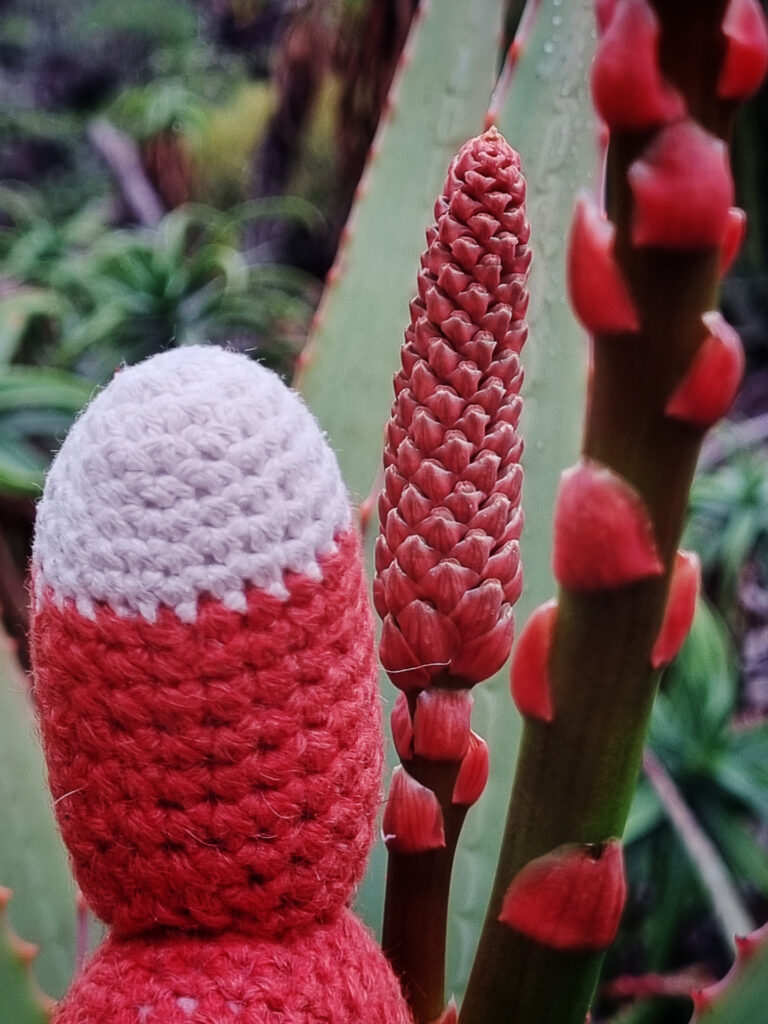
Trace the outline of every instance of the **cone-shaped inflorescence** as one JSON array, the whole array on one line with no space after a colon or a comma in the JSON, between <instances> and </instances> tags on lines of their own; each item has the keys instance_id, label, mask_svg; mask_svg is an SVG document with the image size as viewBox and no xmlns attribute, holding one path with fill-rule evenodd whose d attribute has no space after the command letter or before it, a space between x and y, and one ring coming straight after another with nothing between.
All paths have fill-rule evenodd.
<instances>
[{"instance_id":1,"label":"cone-shaped inflorescence","mask_svg":"<svg viewBox=\"0 0 768 1024\"><path fill-rule=\"evenodd\" d=\"M515 1024L583 1024L605 948L616 933L625 892L620 841L641 758L644 736L660 669L675 657L691 624L700 575L697 561L677 548L691 479L703 433L732 405L745 364L739 338L714 309L720 276L733 259L744 232L744 214L735 209L726 142L736 104L756 89L768 65L768 32L757 0L597 0L598 46L591 79L596 110L609 132L607 216L590 197L579 198L570 240L567 271L573 309L591 337L593 369L582 458L562 476L554 516L553 570L560 587L558 597L537 610L523 629L513 658L512 693L526 721L505 838L486 923L461 1014L462 1024L514 1019Z\"/></svg>"},{"instance_id":2,"label":"cone-shaped inflorescence","mask_svg":"<svg viewBox=\"0 0 768 1024\"><path fill-rule=\"evenodd\" d=\"M489 769L485 743L470 730L471 687L499 670L510 653L514 626L512 608L523 586L519 549L522 440L517 432L522 376L519 354L526 338L527 276L530 262L529 229L524 210L525 184L518 157L494 127L462 148L450 166L427 240L405 337L384 454L384 488L379 504L381 530L376 549L375 605L383 621L380 651L382 664L401 693L392 713L392 729L402 765L396 770L382 825L390 856L384 942L404 979L418 1022L434 1021L443 1010L443 957L448 888L452 858L464 815L483 790Z\"/></svg>"}]
</instances>

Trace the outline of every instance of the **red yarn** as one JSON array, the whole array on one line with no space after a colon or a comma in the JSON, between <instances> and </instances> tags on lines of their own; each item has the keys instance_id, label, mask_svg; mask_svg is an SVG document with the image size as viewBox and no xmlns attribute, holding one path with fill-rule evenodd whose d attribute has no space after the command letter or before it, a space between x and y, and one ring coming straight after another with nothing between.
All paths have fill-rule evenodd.
<instances>
[{"instance_id":1,"label":"red yarn","mask_svg":"<svg viewBox=\"0 0 768 1024\"><path fill-rule=\"evenodd\" d=\"M93 957L54 1017L55 1024L304 1024L317 1021L338 1024L409 1024L410 1018L393 973L369 933L352 914L344 911L334 924L303 931L279 942L230 934L212 941L198 936L168 935L160 943L145 938L109 939Z\"/></svg>"},{"instance_id":2,"label":"red yarn","mask_svg":"<svg viewBox=\"0 0 768 1024\"><path fill-rule=\"evenodd\" d=\"M37 697L55 810L81 889L97 914L123 936L167 926L183 929L234 930L260 936L281 936L293 929L335 919L363 874L380 793L381 755L380 719L372 625L356 535L351 531L340 536L337 552L320 559L321 581L288 574L285 580L290 596L285 602L251 587L246 614L230 611L211 598L201 599L195 623L185 624L164 607L155 622L121 617L103 606L92 621L79 614L71 601L59 608L49 594L33 619L33 642ZM64 1020L128 1021L128 1016L64 1016ZM178 945L167 953L159 946L145 957L175 957ZM226 940L226 949L244 950L243 940ZM111 964L112 944L97 963Z\"/></svg>"}]
</instances>

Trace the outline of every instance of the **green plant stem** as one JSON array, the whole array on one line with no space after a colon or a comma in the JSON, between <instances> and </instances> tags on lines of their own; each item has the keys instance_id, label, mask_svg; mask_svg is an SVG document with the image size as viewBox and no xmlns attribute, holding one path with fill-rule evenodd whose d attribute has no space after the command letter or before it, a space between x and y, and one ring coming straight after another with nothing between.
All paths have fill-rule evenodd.
<instances>
[{"instance_id":1,"label":"green plant stem","mask_svg":"<svg viewBox=\"0 0 768 1024\"><path fill-rule=\"evenodd\" d=\"M499 864L483 933L461 1013L462 1024L583 1024L602 963L601 953L563 953L536 944L497 921L503 898L512 879L525 864L564 843L596 842L622 834L639 770L646 730L659 675L650 668L650 652L662 620L669 575L682 528L687 499L702 434L663 415L667 398L684 374L702 340L701 315L714 306L719 279L718 251L680 252L633 248L630 243L631 198L626 170L645 147L650 135L613 135L608 154L608 212L617 229L616 252L642 318L641 333L595 337L593 382L585 433L583 454L610 467L638 490L649 513L665 569L664 577L614 590L578 593L562 589L549 669L555 715L553 724L526 721ZM723 136L727 133L727 115L715 101L714 82L722 54L721 23L726 0L658 0L654 4L662 26L661 60L664 72L685 95L691 115Z\"/></svg>"},{"instance_id":2,"label":"green plant stem","mask_svg":"<svg viewBox=\"0 0 768 1024\"><path fill-rule=\"evenodd\" d=\"M440 849L412 855L393 853L389 854L383 925L382 946L400 979L417 1024L428 1024L439 1017L445 1007L445 957L448 903L452 869L457 843L467 808L451 806L449 794L447 802L442 799L446 846ZM443 774L455 778L458 765L434 764L431 769L444 769Z\"/></svg>"}]
</instances>

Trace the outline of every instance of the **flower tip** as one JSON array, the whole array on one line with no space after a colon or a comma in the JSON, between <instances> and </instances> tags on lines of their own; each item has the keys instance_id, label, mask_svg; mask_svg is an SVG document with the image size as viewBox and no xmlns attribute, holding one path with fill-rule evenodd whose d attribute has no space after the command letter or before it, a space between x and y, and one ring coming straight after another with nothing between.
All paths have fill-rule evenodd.
<instances>
[{"instance_id":1,"label":"flower tip","mask_svg":"<svg viewBox=\"0 0 768 1024\"><path fill-rule=\"evenodd\" d=\"M595 0L595 15L597 24L598 34L600 35L604 34L610 23L615 12L618 0Z\"/></svg>"}]
</instances>

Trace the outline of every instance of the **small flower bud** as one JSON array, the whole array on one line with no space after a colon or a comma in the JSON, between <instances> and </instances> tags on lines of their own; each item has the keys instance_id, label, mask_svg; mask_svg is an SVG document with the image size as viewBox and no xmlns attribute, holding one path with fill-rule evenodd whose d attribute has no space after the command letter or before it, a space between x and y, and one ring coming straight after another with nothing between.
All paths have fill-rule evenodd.
<instances>
[{"instance_id":1,"label":"small flower bud","mask_svg":"<svg viewBox=\"0 0 768 1024\"><path fill-rule=\"evenodd\" d=\"M521 633L516 645L511 672L511 689L513 698L520 713L550 723L554 718L548 666L557 612L557 602L553 599L538 607L532 614Z\"/></svg>"},{"instance_id":2,"label":"small flower bud","mask_svg":"<svg viewBox=\"0 0 768 1024\"><path fill-rule=\"evenodd\" d=\"M717 94L721 99L738 101L748 98L759 88L768 67L768 28L763 10L757 0L730 0L722 26L726 42L725 55L717 83Z\"/></svg>"},{"instance_id":3,"label":"small flower bud","mask_svg":"<svg viewBox=\"0 0 768 1024\"><path fill-rule=\"evenodd\" d=\"M659 66L658 51L659 21L653 9L646 0L624 0L613 9L598 46L592 71L592 90L596 110L611 130L642 131L679 119L686 113L683 97L663 79Z\"/></svg>"},{"instance_id":4,"label":"small flower bud","mask_svg":"<svg viewBox=\"0 0 768 1024\"><path fill-rule=\"evenodd\" d=\"M600 951L608 947L616 935L626 896L626 885L621 842L617 838L594 844L568 844L530 862L515 876L504 898L499 920L544 946L570 952Z\"/></svg>"},{"instance_id":5,"label":"small flower bud","mask_svg":"<svg viewBox=\"0 0 768 1024\"><path fill-rule=\"evenodd\" d=\"M576 315L587 330L594 333L638 331L640 326L638 315L621 271L614 257L615 227L600 211L587 194L581 194L577 201L568 249L568 283L571 300Z\"/></svg>"},{"instance_id":6,"label":"small flower bud","mask_svg":"<svg viewBox=\"0 0 768 1024\"><path fill-rule=\"evenodd\" d=\"M745 369L745 356L738 334L723 318L720 313L713 311L705 314L702 318L709 333L695 355L687 372L667 403L665 411L668 416L686 423L695 428L707 429L726 413L735 399Z\"/></svg>"},{"instance_id":7,"label":"small flower bud","mask_svg":"<svg viewBox=\"0 0 768 1024\"><path fill-rule=\"evenodd\" d=\"M391 730L396 751L401 761L407 761L413 757L413 725L410 713L407 695L404 693L400 693L394 704L390 719Z\"/></svg>"},{"instance_id":8,"label":"small flower bud","mask_svg":"<svg viewBox=\"0 0 768 1024\"><path fill-rule=\"evenodd\" d=\"M452 794L452 803L459 806L470 806L478 800L485 788L489 775L489 755L487 745L483 739L474 732L470 732L470 740L468 749L462 760Z\"/></svg>"},{"instance_id":9,"label":"small flower bud","mask_svg":"<svg viewBox=\"0 0 768 1024\"><path fill-rule=\"evenodd\" d=\"M431 790L412 778L401 765L394 769L389 795L385 807L382 826L384 842L390 852L408 854L420 853L445 847L445 838L442 812L436 796Z\"/></svg>"},{"instance_id":10,"label":"small flower bud","mask_svg":"<svg viewBox=\"0 0 768 1024\"><path fill-rule=\"evenodd\" d=\"M413 726L413 744L415 754L432 761L460 761L469 749L470 721L473 698L469 690L450 690L435 688L422 691L416 699Z\"/></svg>"},{"instance_id":11,"label":"small flower bud","mask_svg":"<svg viewBox=\"0 0 768 1024\"><path fill-rule=\"evenodd\" d=\"M687 636L693 620L701 579L701 568L699 558L694 552L678 551L674 566L662 625L651 654L651 664L655 670L674 660Z\"/></svg>"},{"instance_id":12,"label":"small flower bud","mask_svg":"<svg viewBox=\"0 0 768 1024\"><path fill-rule=\"evenodd\" d=\"M731 207L728 212L728 217L725 228L721 249L720 271L723 276L728 273L740 250L746 234L747 222L746 212L737 207Z\"/></svg>"},{"instance_id":13,"label":"small flower bud","mask_svg":"<svg viewBox=\"0 0 768 1024\"><path fill-rule=\"evenodd\" d=\"M553 566L556 579L567 588L585 591L618 587L662 574L663 568L656 548L651 521L640 496L628 482L606 467L592 460L583 460L562 475L555 508Z\"/></svg>"},{"instance_id":14,"label":"small flower bud","mask_svg":"<svg viewBox=\"0 0 768 1024\"><path fill-rule=\"evenodd\" d=\"M432 1024L458 1024L458 1015L455 1001L451 999L447 1007L444 1011Z\"/></svg>"},{"instance_id":15,"label":"small flower bud","mask_svg":"<svg viewBox=\"0 0 768 1024\"><path fill-rule=\"evenodd\" d=\"M637 246L656 246L666 249L692 250L720 246L725 233L730 209L733 204L734 192L726 144L690 120L683 120L667 126L660 131L638 159L629 167L628 178L635 203L631 231L633 244Z\"/></svg>"}]
</instances>

